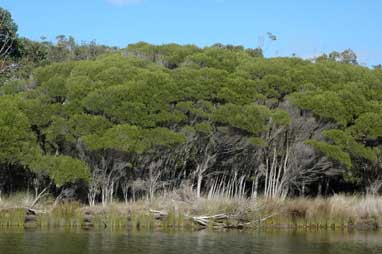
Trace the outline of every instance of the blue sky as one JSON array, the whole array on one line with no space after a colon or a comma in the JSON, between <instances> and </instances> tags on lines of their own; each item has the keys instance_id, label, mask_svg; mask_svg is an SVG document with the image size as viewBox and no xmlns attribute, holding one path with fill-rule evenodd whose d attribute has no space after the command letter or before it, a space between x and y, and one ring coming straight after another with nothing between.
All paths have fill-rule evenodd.
<instances>
[{"instance_id":1,"label":"blue sky","mask_svg":"<svg viewBox=\"0 0 382 254\"><path fill-rule=\"evenodd\" d=\"M210 45L216 42L228 44L239 44L248 47L264 46L266 56L289 56L294 53L301 57L310 57L335 50L339 51L349 48L353 49L358 55L361 63L369 65L382 63L382 0L235 0L45 0L0 0L0 6L10 10L19 27L19 35L38 40L42 35L52 39L59 34L73 35L78 41L89 41L95 39L99 43L123 47L130 43L142 41L158 44L173 42L183 44ZM264 40L268 31L279 37L275 42Z\"/></svg>"}]
</instances>

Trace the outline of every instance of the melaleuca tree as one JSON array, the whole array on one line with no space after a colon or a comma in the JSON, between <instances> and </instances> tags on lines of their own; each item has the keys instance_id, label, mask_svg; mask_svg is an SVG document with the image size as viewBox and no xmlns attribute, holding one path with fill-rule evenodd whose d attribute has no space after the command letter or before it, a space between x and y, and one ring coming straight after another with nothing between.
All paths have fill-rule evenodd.
<instances>
[{"instance_id":1,"label":"melaleuca tree","mask_svg":"<svg viewBox=\"0 0 382 254\"><path fill-rule=\"evenodd\" d=\"M202 185L203 180L211 166L215 163L217 155L217 139L215 127L213 123L212 116L214 109L214 105L209 101L201 99L197 101L184 101L177 103L176 108L184 114L187 118L184 125L181 130L187 138L187 142L185 142L181 150L184 156L183 159L186 163L190 163L193 167L190 175L195 185L196 195L197 199L201 197Z\"/></svg>"},{"instance_id":2,"label":"melaleuca tree","mask_svg":"<svg viewBox=\"0 0 382 254\"><path fill-rule=\"evenodd\" d=\"M4 110L0 113L0 127L1 131L0 140L1 147L0 160L3 167L2 171L12 166L19 165L26 167L38 176L44 176L57 186L62 186L67 183L73 182L80 179L87 180L89 172L87 166L82 162L67 156L54 156L42 155L42 151L38 145L37 140L31 128L31 124L29 120L21 109L19 99L12 97L0 97L0 105L4 106ZM46 187L37 195L35 200L32 205L32 208L41 197L49 189Z\"/></svg>"},{"instance_id":3,"label":"melaleuca tree","mask_svg":"<svg viewBox=\"0 0 382 254\"><path fill-rule=\"evenodd\" d=\"M77 182L78 181L83 181L85 182L89 180L90 173L88 165L82 161L71 157L62 155L58 156L44 155L39 155L30 162L29 167L40 179L45 177L48 183L42 190L36 191L36 195L35 199L30 206L32 209L37 203L47 192L52 184L57 188L62 188L61 192L63 192L65 185ZM61 195L57 196L61 198ZM57 202L60 200L56 200L56 204Z\"/></svg>"},{"instance_id":4,"label":"melaleuca tree","mask_svg":"<svg viewBox=\"0 0 382 254\"><path fill-rule=\"evenodd\" d=\"M124 179L123 176L127 173L126 170L130 170L136 168L140 169L142 165L142 158L148 151L152 154L161 153L158 151L153 152L154 149L160 149L165 150L185 141L183 135L172 132L168 129L164 128L144 129L136 126L128 125L115 125L102 135L91 135L83 137L84 144L91 151L93 172L93 188L89 196L93 201L98 191L101 192L101 198L104 205L112 201L113 196L116 184L122 184L117 181ZM156 156L152 156L148 168L149 173L148 176L150 183L149 188L150 198L152 198L154 186L153 174L158 174L158 170L165 170L158 167L162 165L152 159Z\"/></svg>"},{"instance_id":5,"label":"melaleuca tree","mask_svg":"<svg viewBox=\"0 0 382 254\"><path fill-rule=\"evenodd\" d=\"M199 48L193 45L187 45L183 46L176 44L168 44L157 46L153 45L143 42L138 43L129 45L126 50L128 55L133 55L139 57L144 58L150 61L161 64L170 69L178 68L184 61L186 57L193 54L201 51Z\"/></svg>"},{"instance_id":6,"label":"melaleuca tree","mask_svg":"<svg viewBox=\"0 0 382 254\"><path fill-rule=\"evenodd\" d=\"M17 40L17 26L14 22L11 16L10 12L0 7L0 74L4 75L6 71L9 71L10 66L9 59L15 52L17 49L16 38Z\"/></svg>"},{"instance_id":7,"label":"melaleuca tree","mask_svg":"<svg viewBox=\"0 0 382 254\"><path fill-rule=\"evenodd\" d=\"M1 94L18 95L4 97L6 101L17 101L9 115L21 114L27 123L22 133L29 134L36 151L46 158L68 156L86 162L91 169L89 200L93 203L99 199L106 203L123 192L126 200L139 189L150 197L161 188L177 188L183 182L191 182L198 197L220 186L241 186L240 195L247 194L252 187L268 197L283 197L288 194L318 193L318 185L345 181L355 187L365 185L379 177L381 139L380 134L381 90L382 76L379 70L373 70L355 65L351 52L346 52L335 61L322 59L314 62L297 58L278 58L266 59L243 47L217 44L211 47L202 48L172 44L156 46L145 43L134 44L121 51L114 51L98 57L92 56L83 61L66 61L65 59L82 59L87 53L78 53L78 47L71 38L61 37L58 44L44 44L47 50L57 47L48 54L61 62L34 69L32 77L25 80L12 80L1 89ZM23 140L9 134L9 140ZM49 183L49 174L40 174ZM29 55L32 60L41 56ZM21 159L16 162L24 165Z\"/></svg>"},{"instance_id":8,"label":"melaleuca tree","mask_svg":"<svg viewBox=\"0 0 382 254\"><path fill-rule=\"evenodd\" d=\"M39 151L35 136L30 129L30 123L26 115L19 109L19 98L14 96L0 96L0 106L2 109L0 112L0 184L0 194L9 181L11 176L15 174L16 167L26 167L33 159Z\"/></svg>"},{"instance_id":9,"label":"melaleuca tree","mask_svg":"<svg viewBox=\"0 0 382 254\"><path fill-rule=\"evenodd\" d=\"M244 50L240 51L233 51L225 49L214 47L209 48L205 48L202 52L191 55L185 60L185 63L203 68L213 68L230 72L233 72L240 63L251 56L246 54Z\"/></svg>"},{"instance_id":10,"label":"melaleuca tree","mask_svg":"<svg viewBox=\"0 0 382 254\"><path fill-rule=\"evenodd\" d=\"M10 164L25 161L24 157L28 157L28 154L32 152L36 144L36 140L32 133L30 129L30 123L26 115L20 110L19 105L19 98L12 96L0 96L0 105L2 109L0 113L1 142L0 143L2 147L0 153L0 160L1 162Z\"/></svg>"}]
</instances>

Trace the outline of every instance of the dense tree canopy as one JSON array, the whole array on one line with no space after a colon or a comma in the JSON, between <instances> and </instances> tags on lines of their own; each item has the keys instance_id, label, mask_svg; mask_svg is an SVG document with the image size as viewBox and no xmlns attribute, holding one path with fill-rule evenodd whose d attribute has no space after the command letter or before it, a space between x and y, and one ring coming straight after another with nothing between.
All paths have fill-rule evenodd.
<instances>
[{"instance_id":1,"label":"dense tree canopy","mask_svg":"<svg viewBox=\"0 0 382 254\"><path fill-rule=\"evenodd\" d=\"M258 191L269 197L303 194L319 195L326 184L326 191L370 191L381 178L382 118L382 73L380 69L370 69L357 65L356 57L351 50L320 57L313 61L296 58L263 58L261 50L220 44L204 48L188 45L169 44L157 46L142 42L117 50L93 44L78 46L71 37L59 36L56 44L33 42L23 38L19 41L21 60L33 64L6 81L0 88L0 172L22 169L32 172L32 178L44 177L55 184L57 188L83 180L89 191L88 200L92 204L99 200L106 204L116 197L135 197L135 191L152 196L157 191L169 188L177 188L186 182L194 186L198 194L215 188L218 181L233 185L247 183L246 192Z\"/></svg>"}]
</instances>

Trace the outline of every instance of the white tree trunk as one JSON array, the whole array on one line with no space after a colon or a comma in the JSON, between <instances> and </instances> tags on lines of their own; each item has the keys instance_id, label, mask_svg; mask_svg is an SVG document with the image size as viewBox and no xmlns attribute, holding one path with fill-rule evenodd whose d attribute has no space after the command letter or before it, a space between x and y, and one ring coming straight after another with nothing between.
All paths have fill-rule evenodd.
<instances>
[{"instance_id":1,"label":"white tree trunk","mask_svg":"<svg viewBox=\"0 0 382 254\"><path fill-rule=\"evenodd\" d=\"M203 176L200 172L197 177L197 184L196 195L197 199L200 199L201 195L201 188Z\"/></svg>"}]
</instances>

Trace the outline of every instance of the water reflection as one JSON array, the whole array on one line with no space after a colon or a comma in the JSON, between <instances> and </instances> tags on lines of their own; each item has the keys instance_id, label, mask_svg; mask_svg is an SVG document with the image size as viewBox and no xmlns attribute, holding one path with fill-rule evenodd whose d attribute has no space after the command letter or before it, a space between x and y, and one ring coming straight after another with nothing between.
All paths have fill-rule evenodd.
<instances>
[{"instance_id":1,"label":"water reflection","mask_svg":"<svg viewBox=\"0 0 382 254\"><path fill-rule=\"evenodd\" d=\"M87 253L92 254L103 253L112 253L116 254L125 253L137 254L138 253L158 254L185 253L205 253L220 254L229 253L239 254L243 253L270 254L296 254L300 253L309 254L337 254L382 253L381 233L355 233L313 232L271 231L241 232L237 231L223 232L210 232L206 231L192 232L134 232L120 231L116 232L106 230L102 231L89 231L41 230L35 231L13 230L0 230L0 254L11 254L31 253L42 254L51 253L66 254Z\"/></svg>"}]
</instances>

